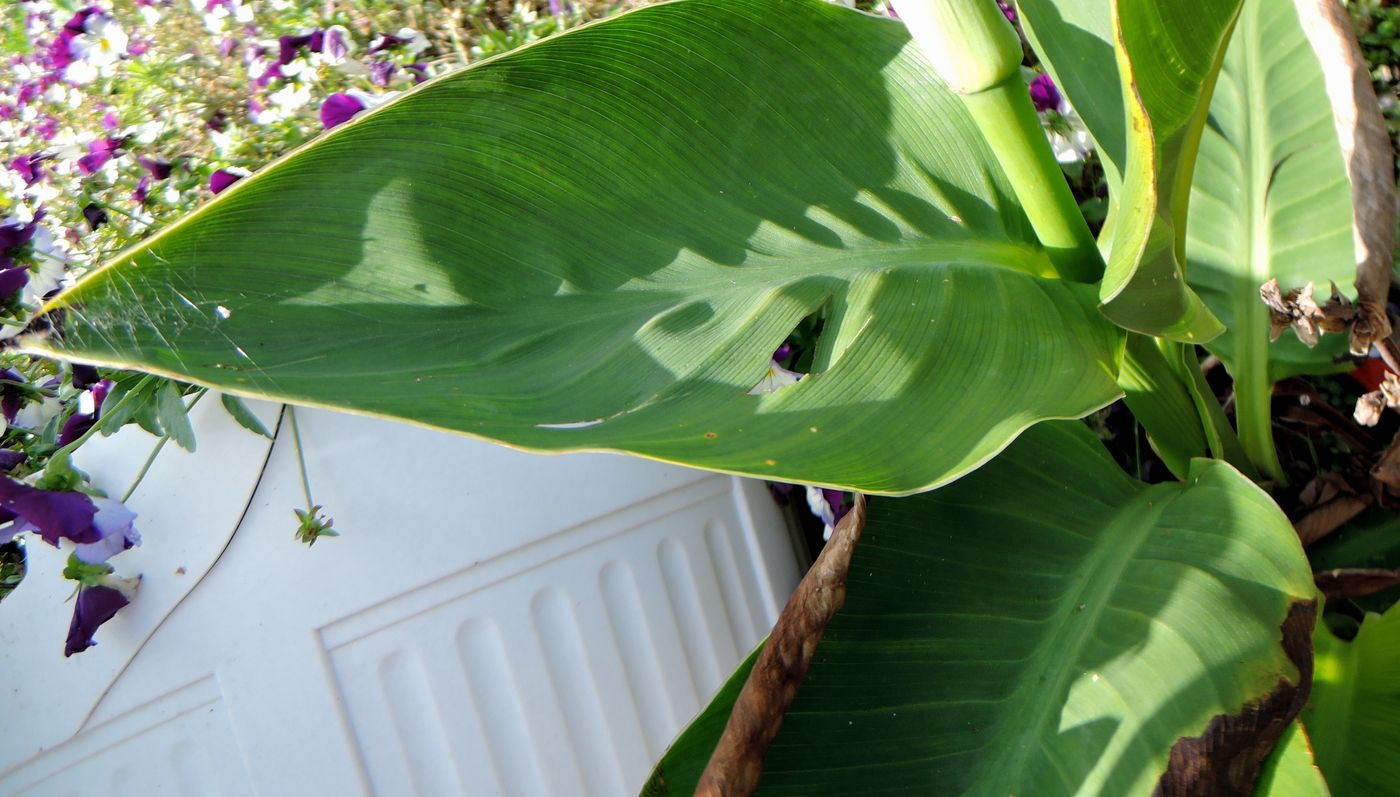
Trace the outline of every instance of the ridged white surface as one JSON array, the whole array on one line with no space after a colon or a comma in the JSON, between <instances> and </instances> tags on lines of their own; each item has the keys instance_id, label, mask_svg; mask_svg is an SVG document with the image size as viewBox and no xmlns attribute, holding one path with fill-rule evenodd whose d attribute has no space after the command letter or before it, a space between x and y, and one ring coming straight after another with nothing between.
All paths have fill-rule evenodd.
<instances>
[{"instance_id":1,"label":"ridged white surface","mask_svg":"<svg viewBox=\"0 0 1400 797\"><path fill-rule=\"evenodd\" d=\"M304 550L290 539L301 486L285 423L241 524L207 574L186 573L198 583L119 674L75 737L24 760L0 762L0 795L87 794L94 783L111 784L117 794L266 795L626 794L637 791L652 762L771 623L799 573L784 521L759 484L615 456L540 457L394 424L306 410L299 414L316 499L327 506L343 535ZM61 661L61 631L0 614L18 645L48 646ZM148 547L180 534L200 534L198 517L176 528L141 526ZM119 619L100 631L90 657L122 650ZM35 678L27 689L42 690L39 704L65 700L63 686ZM37 715L17 718L18 727L45 721ZM219 457L210 446L196 456Z\"/></svg>"}]
</instances>

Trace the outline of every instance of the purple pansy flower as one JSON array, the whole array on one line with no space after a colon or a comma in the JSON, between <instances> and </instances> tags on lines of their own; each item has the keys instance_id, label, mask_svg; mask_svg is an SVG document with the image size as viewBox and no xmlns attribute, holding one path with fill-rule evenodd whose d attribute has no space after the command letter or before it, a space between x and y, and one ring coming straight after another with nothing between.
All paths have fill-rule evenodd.
<instances>
[{"instance_id":1,"label":"purple pansy flower","mask_svg":"<svg viewBox=\"0 0 1400 797\"><path fill-rule=\"evenodd\" d=\"M110 220L106 210L94 203L89 203L83 207L82 213L91 230L95 230Z\"/></svg>"},{"instance_id":2,"label":"purple pansy flower","mask_svg":"<svg viewBox=\"0 0 1400 797\"><path fill-rule=\"evenodd\" d=\"M30 486L6 477L0 477L0 507L14 514L19 519L8 531L12 536L27 531L33 531L54 547L58 547L62 538L80 544L88 544L100 542L103 535L92 522L98 510L89 496L75 491L49 491Z\"/></svg>"},{"instance_id":3,"label":"purple pansy flower","mask_svg":"<svg viewBox=\"0 0 1400 797\"><path fill-rule=\"evenodd\" d=\"M52 157L41 153L32 153L14 158L9 162L8 167L19 174L27 186L32 185L43 177L42 163Z\"/></svg>"},{"instance_id":4,"label":"purple pansy flower","mask_svg":"<svg viewBox=\"0 0 1400 797\"><path fill-rule=\"evenodd\" d=\"M7 422L13 422L23 404L26 393L25 387L28 382L21 373L12 368L0 369L0 410L3 414Z\"/></svg>"},{"instance_id":5,"label":"purple pansy flower","mask_svg":"<svg viewBox=\"0 0 1400 797\"><path fill-rule=\"evenodd\" d=\"M1062 102L1061 94L1048 74L1039 74L1030 82L1029 92L1037 112L1044 112L1050 110L1058 110Z\"/></svg>"},{"instance_id":6,"label":"purple pansy flower","mask_svg":"<svg viewBox=\"0 0 1400 797\"><path fill-rule=\"evenodd\" d=\"M63 30L76 35L85 32L87 23L90 17L101 13L100 9L96 6L88 6L75 13L64 25Z\"/></svg>"},{"instance_id":7,"label":"purple pansy flower","mask_svg":"<svg viewBox=\"0 0 1400 797\"><path fill-rule=\"evenodd\" d=\"M0 449L0 469L7 472L13 470L27 460L27 453L20 451L9 449Z\"/></svg>"},{"instance_id":8,"label":"purple pansy flower","mask_svg":"<svg viewBox=\"0 0 1400 797\"><path fill-rule=\"evenodd\" d=\"M108 380L102 380L92 387L91 393L92 407L92 412L74 412L65 422L60 432L58 442L59 446L65 446L74 441L90 430L100 416L102 405L112 386L112 382Z\"/></svg>"},{"instance_id":9,"label":"purple pansy flower","mask_svg":"<svg viewBox=\"0 0 1400 797\"><path fill-rule=\"evenodd\" d=\"M133 525L137 515L118 500L107 498L92 498L92 502L97 510L93 520L93 525L102 536L97 542L77 545L75 552L78 559L89 564L104 562L119 553L140 544L140 537Z\"/></svg>"},{"instance_id":10,"label":"purple pansy flower","mask_svg":"<svg viewBox=\"0 0 1400 797\"><path fill-rule=\"evenodd\" d=\"M239 180L246 176L246 172L240 173L231 169L219 169L211 174L209 182L209 187L212 193L218 194Z\"/></svg>"},{"instance_id":11,"label":"purple pansy flower","mask_svg":"<svg viewBox=\"0 0 1400 797\"><path fill-rule=\"evenodd\" d=\"M320 28L305 34L283 36L279 38L279 50L278 65L286 65L296 58L301 47L305 47L312 52L321 52L324 45L324 33Z\"/></svg>"},{"instance_id":12,"label":"purple pansy flower","mask_svg":"<svg viewBox=\"0 0 1400 797\"><path fill-rule=\"evenodd\" d=\"M372 60L369 65L369 70L372 84L381 87L386 87L391 83L393 75L397 69L397 65L393 62L388 60Z\"/></svg>"},{"instance_id":13,"label":"purple pansy flower","mask_svg":"<svg viewBox=\"0 0 1400 797\"><path fill-rule=\"evenodd\" d=\"M324 129L328 130L346 122L365 109L366 105L360 100L350 94L342 93L332 93L322 104L320 110L320 119Z\"/></svg>"},{"instance_id":14,"label":"purple pansy flower","mask_svg":"<svg viewBox=\"0 0 1400 797\"><path fill-rule=\"evenodd\" d=\"M87 390L99 385L102 380L96 366L75 363L72 367L72 376L71 380L74 387L80 390Z\"/></svg>"},{"instance_id":15,"label":"purple pansy flower","mask_svg":"<svg viewBox=\"0 0 1400 797\"><path fill-rule=\"evenodd\" d=\"M89 143L89 154L78 159L79 171L86 176L94 173L115 157L116 153L125 143L125 138L106 137Z\"/></svg>"},{"instance_id":16,"label":"purple pansy flower","mask_svg":"<svg viewBox=\"0 0 1400 797\"><path fill-rule=\"evenodd\" d=\"M98 585L81 587L75 602L74 612L65 646L65 657L81 652L96 644L93 638L98 628L116 615L119 610L128 605L130 599L119 590L110 586Z\"/></svg>"},{"instance_id":17,"label":"purple pansy flower","mask_svg":"<svg viewBox=\"0 0 1400 797\"><path fill-rule=\"evenodd\" d=\"M372 41L370 46L367 51L368 54L374 54L386 50L395 48L410 42L409 38L396 36L391 34L379 34Z\"/></svg>"},{"instance_id":18,"label":"purple pansy flower","mask_svg":"<svg viewBox=\"0 0 1400 797\"><path fill-rule=\"evenodd\" d=\"M36 233L38 217L27 223L22 223L15 221L0 223L0 252L5 252L19 248L32 241Z\"/></svg>"},{"instance_id":19,"label":"purple pansy flower","mask_svg":"<svg viewBox=\"0 0 1400 797\"><path fill-rule=\"evenodd\" d=\"M342 26L337 25L326 29L324 33L322 52L330 64L340 64L347 58L353 48L353 42L347 29Z\"/></svg>"},{"instance_id":20,"label":"purple pansy flower","mask_svg":"<svg viewBox=\"0 0 1400 797\"><path fill-rule=\"evenodd\" d=\"M139 165L149 171L151 176L156 180L163 180L169 178L172 172L172 163L159 158L152 158L144 156L138 156L137 159Z\"/></svg>"},{"instance_id":21,"label":"purple pansy flower","mask_svg":"<svg viewBox=\"0 0 1400 797\"><path fill-rule=\"evenodd\" d=\"M0 270L0 304L7 304L18 295L29 282L29 271L27 267L19 266L11 268L7 267ZM9 261L9 257L0 257L0 261Z\"/></svg>"},{"instance_id":22,"label":"purple pansy flower","mask_svg":"<svg viewBox=\"0 0 1400 797\"><path fill-rule=\"evenodd\" d=\"M143 175L139 180L131 195L131 199L139 205L145 205L149 197L149 191L151 183L151 177L148 175Z\"/></svg>"},{"instance_id":23,"label":"purple pansy flower","mask_svg":"<svg viewBox=\"0 0 1400 797\"><path fill-rule=\"evenodd\" d=\"M103 128L110 131L117 129L120 125L119 118L115 110L108 109L101 118L100 123Z\"/></svg>"}]
</instances>

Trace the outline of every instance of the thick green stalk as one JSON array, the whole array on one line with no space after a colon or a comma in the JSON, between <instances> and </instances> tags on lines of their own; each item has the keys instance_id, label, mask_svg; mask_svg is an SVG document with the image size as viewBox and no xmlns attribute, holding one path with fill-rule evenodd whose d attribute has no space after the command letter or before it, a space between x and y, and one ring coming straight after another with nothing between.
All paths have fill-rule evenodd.
<instances>
[{"instance_id":1,"label":"thick green stalk","mask_svg":"<svg viewBox=\"0 0 1400 797\"><path fill-rule=\"evenodd\" d=\"M1094 282L1102 277L1104 265L1099 250L1051 148L1018 69L1013 76L985 90L963 96L964 101L983 134L997 154L1002 167L1010 180L1037 235L1061 277L1079 282Z\"/></svg>"},{"instance_id":2,"label":"thick green stalk","mask_svg":"<svg viewBox=\"0 0 1400 797\"><path fill-rule=\"evenodd\" d=\"M1019 36L993 0L896 0L898 12L936 74L950 90L962 97L985 139L989 142L1059 276L1081 282L1096 282L1102 277L1104 266L1101 254L1055 158L1021 76L1022 49Z\"/></svg>"},{"instance_id":3,"label":"thick green stalk","mask_svg":"<svg viewBox=\"0 0 1400 797\"><path fill-rule=\"evenodd\" d=\"M1235 396L1235 411L1240 443L1248 457L1266 477L1281 485L1287 485L1287 480L1276 451L1273 435L1271 403L1274 383L1267 373L1267 352L1253 353L1242 352L1238 359L1237 372L1233 373ZM1240 337L1246 349L1260 342L1267 344L1266 336L1244 335Z\"/></svg>"}]
</instances>

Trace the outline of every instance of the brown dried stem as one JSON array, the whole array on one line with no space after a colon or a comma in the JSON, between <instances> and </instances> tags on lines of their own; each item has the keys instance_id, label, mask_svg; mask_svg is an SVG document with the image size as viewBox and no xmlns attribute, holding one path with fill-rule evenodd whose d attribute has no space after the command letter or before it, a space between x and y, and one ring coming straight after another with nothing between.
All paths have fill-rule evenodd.
<instances>
[{"instance_id":1,"label":"brown dried stem","mask_svg":"<svg viewBox=\"0 0 1400 797\"><path fill-rule=\"evenodd\" d=\"M706 797L747 797L757 788L767 750L776 735L806 673L827 624L844 603L847 576L852 554L864 527L866 512L865 497L857 492L855 505L836 527L819 557L799 584L780 615L737 700L724 731L694 793Z\"/></svg>"},{"instance_id":2,"label":"brown dried stem","mask_svg":"<svg viewBox=\"0 0 1400 797\"><path fill-rule=\"evenodd\" d=\"M1393 265L1397 209L1391 144L1370 79L1369 69L1358 44L1345 8L1338 0L1294 0L1305 33L1321 65L1346 168L1351 182L1354 213L1354 243L1356 255L1357 318L1351 328L1350 349L1359 356L1368 353L1371 344L1389 338L1392 329L1385 310Z\"/></svg>"}]
</instances>

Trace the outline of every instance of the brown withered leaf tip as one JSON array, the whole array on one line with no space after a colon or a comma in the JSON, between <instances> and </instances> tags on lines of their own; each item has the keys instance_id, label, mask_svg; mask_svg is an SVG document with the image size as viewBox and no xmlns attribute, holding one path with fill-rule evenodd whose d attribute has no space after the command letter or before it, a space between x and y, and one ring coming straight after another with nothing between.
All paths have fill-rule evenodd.
<instances>
[{"instance_id":1,"label":"brown withered leaf tip","mask_svg":"<svg viewBox=\"0 0 1400 797\"><path fill-rule=\"evenodd\" d=\"M1335 284L1331 285L1331 295L1324 304L1319 305L1313 296L1314 284L1310 282L1303 288L1295 288L1282 293L1277 279L1271 279L1259 288L1260 296L1270 311L1270 339L1275 341L1284 330L1291 327L1303 343L1311 348L1315 346L1323 333L1337 333L1347 331L1356 316L1356 308L1346 297L1342 295Z\"/></svg>"},{"instance_id":2,"label":"brown withered leaf tip","mask_svg":"<svg viewBox=\"0 0 1400 797\"><path fill-rule=\"evenodd\" d=\"M1357 423L1363 426L1374 426L1379 420L1380 415L1385 407L1400 408L1400 380L1393 371L1386 371L1379 389L1365 394L1359 398L1353 416Z\"/></svg>"},{"instance_id":3,"label":"brown withered leaf tip","mask_svg":"<svg viewBox=\"0 0 1400 797\"><path fill-rule=\"evenodd\" d=\"M857 492L854 508L838 523L825 547L787 602L738 697L724 731L698 783L695 794L707 797L746 797L756 790L766 754L806 674L827 624L844 603L847 575L853 551L865 525L866 498Z\"/></svg>"},{"instance_id":4,"label":"brown withered leaf tip","mask_svg":"<svg viewBox=\"0 0 1400 797\"><path fill-rule=\"evenodd\" d=\"M1263 763L1287 727L1300 712L1309 695L1313 671L1312 635L1316 620L1317 601L1300 601L1291 605L1281 628L1283 651L1299 672L1297 684L1280 675L1275 688L1259 700L1249 703L1237 714L1220 715L1213 717L1202 736L1180 738L1171 750L1168 765L1153 793L1155 797L1218 797L1250 794Z\"/></svg>"},{"instance_id":5,"label":"brown withered leaf tip","mask_svg":"<svg viewBox=\"0 0 1400 797\"><path fill-rule=\"evenodd\" d=\"M1360 568L1340 568L1314 573L1315 584L1328 600L1354 598L1373 594L1400 585L1400 569Z\"/></svg>"}]
</instances>

